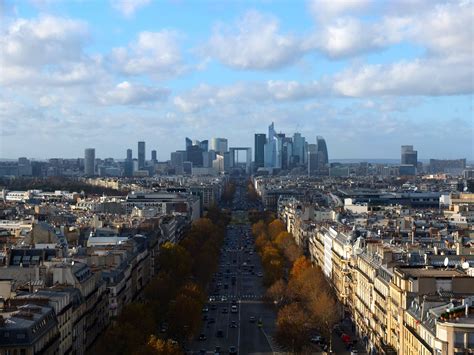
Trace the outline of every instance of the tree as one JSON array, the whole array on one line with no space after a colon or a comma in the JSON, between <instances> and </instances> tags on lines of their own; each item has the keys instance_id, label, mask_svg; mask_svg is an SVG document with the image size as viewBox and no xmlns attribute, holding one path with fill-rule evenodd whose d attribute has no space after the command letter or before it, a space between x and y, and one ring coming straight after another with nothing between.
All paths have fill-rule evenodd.
<instances>
[{"instance_id":1,"label":"tree","mask_svg":"<svg viewBox=\"0 0 474 355\"><path fill-rule=\"evenodd\" d=\"M181 246L170 242L165 242L160 248L160 253L158 258L158 262L160 269L171 274L178 279L183 279L187 277L190 273L191 269L191 257L187 250Z\"/></svg>"},{"instance_id":2,"label":"tree","mask_svg":"<svg viewBox=\"0 0 474 355\"><path fill-rule=\"evenodd\" d=\"M145 346L134 352L134 355L179 355L184 354L180 347L178 343L170 339L165 340L158 338L154 335L151 335L148 341Z\"/></svg>"},{"instance_id":3,"label":"tree","mask_svg":"<svg viewBox=\"0 0 474 355\"><path fill-rule=\"evenodd\" d=\"M287 286L286 282L282 279L279 279L271 285L270 288L267 289L266 296L270 299L277 304L279 304L283 303L286 297L286 290Z\"/></svg>"},{"instance_id":4,"label":"tree","mask_svg":"<svg viewBox=\"0 0 474 355\"><path fill-rule=\"evenodd\" d=\"M175 298L179 286L178 281L171 272L165 271L160 271L157 276L152 279L146 287L144 292L146 300L159 300L160 302L167 303L171 300Z\"/></svg>"},{"instance_id":5,"label":"tree","mask_svg":"<svg viewBox=\"0 0 474 355\"><path fill-rule=\"evenodd\" d=\"M275 240L275 243L278 248L283 251L291 245L293 241L293 235L285 231L279 233Z\"/></svg>"},{"instance_id":6,"label":"tree","mask_svg":"<svg viewBox=\"0 0 474 355\"><path fill-rule=\"evenodd\" d=\"M309 268L311 268L311 263L305 256L301 256L297 259L296 259L294 263L290 273L291 277L295 278L299 278L304 271Z\"/></svg>"},{"instance_id":7,"label":"tree","mask_svg":"<svg viewBox=\"0 0 474 355\"><path fill-rule=\"evenodd\" d=\"M304 270L296 277L291 277L287 289L287 294L288 298L302 302L306 304L311 301L318 298L319 293L324 290L328 290L329 286L324 278L322 271L316 267L309 267Z\"/></svg>"},{"instance_id":8,"label":"tree","mask_svg":"<svg viewBox=\"0 0 474 355\"><path fill-rule=\"evenodd\" d=\"M252 225L252 234L256 237L260 236L260 235L268 233L267 232L267 227L264 221L263 220L259 220L258 222Z\"/></svg>"},{"instance_id":9,"label":"tree","mask_svg":"<svg viewBox=\"0 0 474 355\"><path fill-rule=\"evenodd\" d=\"M205 300L205 296L201 288L196 284L192 282L187 282L179 291L175 301L171 303L169 321L169 331L178 339L186 339L197 333L201 325L201 310Z\"/></svg>"},{"instance_id":10,"label":"tree","mask_svg":"<svg viewBox=\"0 0 474 355\"><path fill-rule=\"evenodd\" d=\"M284 224L281 220L277 219L274 219L268 226L268 233L272 241L274 241L280 232L286 231L286 228Z\"/></svg>"},{"instance_id":11,"label":"tree","mask_svg":"<svg viewBox=\"0 0 474 355\"><path fill-rule=\"evenodd\" d=\"M284 254L290 263L294 263L302 254L301 248L293 241L284 249Z\"/></svg>"},{"instance_id":12,"label":"tree","mask_svg":"<svg viewBox=\"0 0 474 355\"><path fill-rule=\"evenodd\" d=\"M309 336L310 326L309 320L304 309L297 303L292 303L285 306L278 312L277 323L277 330L276 334L280 343L289 347L295 352L299 352L307 341Z\"/></svg>"},{"instance_id":13,"label":"tree","mask_svg":"<svg viewBox=\"0 0 474 355\"><path fill-rule=\"evenodd\" d=\"M111 354L130 354L137 348L143 345L146 341L148 337L156 328L156 324L152 315L148 310L147 305L139 303L131 303L125 307L120 315L116 320L116 324L108 328L104 335L100 340L98 346L98 353Z\"/></svg>"},{"instance_id":14,"label":"tree","mask_svg":"<svg viewBox=\"0 0 474 355\"><path fill-rule=\"evenodd\" d=\"M330 339L330 347L332 343L332 330L334 326L340 319L340 312L337 300L334 297L329 291L323 291L319 293L319 294L317 299L313 299L309 304L309 312L311 316L311 322L315 328L319 330L322 335Z\"/></svg>"},{"instance_id":15,"label":"tree","mask_svg":"<svg viewBox=\"0 0 474 355\"><path fill-rule=\"evenodd\" d=\"M268 260L268 263L264 265L264 274L263 283L267 286L271 285L279 279L283 278L284 274L284 263L283 259L279 256Z\"/></svg>"}]
</instances>

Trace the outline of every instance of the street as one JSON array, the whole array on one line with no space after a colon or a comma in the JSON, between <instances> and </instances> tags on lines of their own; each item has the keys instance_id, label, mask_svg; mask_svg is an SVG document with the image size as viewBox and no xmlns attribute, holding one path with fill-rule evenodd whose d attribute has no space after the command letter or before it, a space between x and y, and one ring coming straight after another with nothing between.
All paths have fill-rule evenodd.
<instances>
[{"instance_id":1,"label":"street","mask_svg":"<svg viewBox=\"0 0 474 355\"><path fill-rule=\"evenodd\" d=\"M226 235L221 252L218 272L214 275L209 288L209 301L203 310L203 325L201 333L197 338L189 344L187 353L192 354L214 353L239 354L270 354L276 350L272 337L275 331L276 313L274 309L263 301L265 289L262 283L263 277L263 271L259 255L255 251L254 240L251 234L251 226L246 220L246 214L244 198L245 189L239 186L236 192L233 204L232 217L236 221L228 226Z\"/></svg>"}]
</instances>

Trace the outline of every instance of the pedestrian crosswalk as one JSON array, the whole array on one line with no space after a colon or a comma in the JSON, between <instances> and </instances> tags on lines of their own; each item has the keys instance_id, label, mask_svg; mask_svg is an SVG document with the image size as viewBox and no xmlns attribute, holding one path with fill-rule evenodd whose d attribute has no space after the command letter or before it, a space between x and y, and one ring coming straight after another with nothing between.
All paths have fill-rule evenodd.
<instances>
[{"instance_id":1,"label":"pedestrian crosswalk","mask_svg":"<svg viewBox=\"0 0 474 355\"><path fill-rule=\"evenodd\" d=\"M212 303L217 303L222 302L227 303L228 301L241 300L262 300L264 299L264 295L258 294L244 294L240 295L222 295L211 297L208 301ZM222 300L222 297L224 297L224 300Z\"/></svg>"}]
</instances>

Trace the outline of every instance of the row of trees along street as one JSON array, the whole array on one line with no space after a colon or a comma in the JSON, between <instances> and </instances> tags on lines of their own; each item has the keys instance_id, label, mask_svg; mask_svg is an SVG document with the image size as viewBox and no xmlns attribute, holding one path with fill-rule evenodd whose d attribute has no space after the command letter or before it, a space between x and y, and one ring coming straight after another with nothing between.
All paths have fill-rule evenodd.
<instances>
[{"instance_id":1,"label":"row of trees along street","mask_svg":"<svg viewBox=\"0 0 474 355\"><path fill-rule=\"evenodd\" d=\"M156 261L159 267L158 272L144 290L144 296L142 301L128 304L113 322L100 339L97 345L97 353L104 354L183 354L182 345L188 340L196 336L201 327L201 312L207 298L206 291L213 273L217 271L220 248L225 236L225 229L230 220L229 216L216 208L211 208L205 217L194 222L184 238L179 244L165 243L160 247L160 252Z\"/></svg>"},{"instance_id":2,"label":"row of trees along street","mask_svg":"<svg viewBox=\"0 0 474 355\"><path fill-rule=\"evenodd\" d=\"M315 266L302 254L301 250L296 244L292 235L286 231L284 223L277 219L266 222L262 220L253 224L252 229L257 250L261 257L264 270L264 283L267 287L267 299L272 302L278 307L277 328L276 336L279 343L296 352L304 352L311 350L307 348L312 333L317 332L327 338L331 339L331 331L340 318L338 303L321 269Z\"/></svg>"}]
</instances>

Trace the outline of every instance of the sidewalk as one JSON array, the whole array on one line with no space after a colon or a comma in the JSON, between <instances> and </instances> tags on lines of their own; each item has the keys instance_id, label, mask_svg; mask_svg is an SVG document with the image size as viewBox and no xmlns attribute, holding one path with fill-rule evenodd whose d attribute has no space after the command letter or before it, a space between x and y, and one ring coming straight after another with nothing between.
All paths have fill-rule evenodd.
<instances>
[{"instance_id":1,"label":"sidewalk","mask_svg":"<svg viewBox=\"0 0 474 355\"><path fill-rule=\"evenodd\" d=\"M345 318L340 324L339 322L339 327L343 333L349 335L351 339L356 344L352 348L358 350L358 354L367 354L366 349L364 348L362 340L358 338L355 334L353 330L353 325L351 321ZM337 354L350 354L351 348L347 347L343 340L341 339L341 335L338 335L334 330L332 334L333 348L333 352Z\"/></svg>"}]
</instances>

